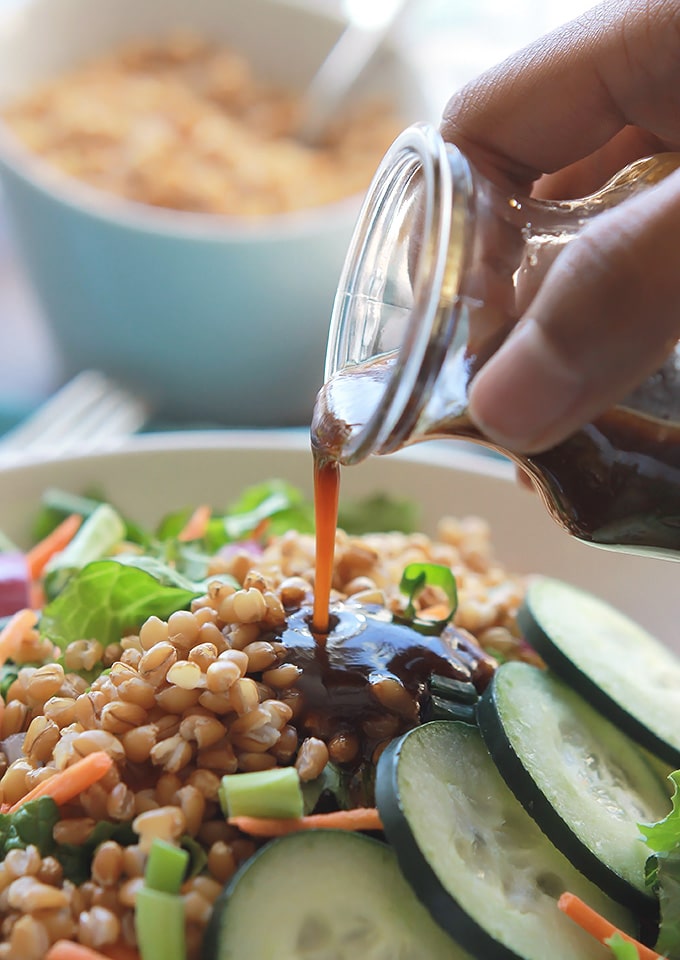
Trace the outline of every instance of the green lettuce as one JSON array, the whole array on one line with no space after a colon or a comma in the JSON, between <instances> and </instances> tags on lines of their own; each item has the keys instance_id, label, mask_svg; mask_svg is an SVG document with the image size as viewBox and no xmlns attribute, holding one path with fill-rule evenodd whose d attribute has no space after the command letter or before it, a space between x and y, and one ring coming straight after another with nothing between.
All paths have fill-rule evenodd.
<instances>
[{"instance_id":1,"label":"green lettuce","mask_svg":"<svg viewBox=\"0 0 680 960\"><path fill-rule=\"evenodd\" d=\"M53 831L61 816L58 806L51 797L42 797L24 804L14 813L0 814L0 861L11 849L24 849L30 845L37 847L42 857L53 856L61 863L65 878L79 885L90 878L92 858L98 846L109 839L125 846L136 843L137 837L129 823L117 823L102 821L96 825L83 844L57 844L54 839Z\"/></svg>"},{"instance_id":2,"label":"green lettuce","mask_svg":"<svg viewBox=\"0 0 680 960\"><path fill-rule=\"evenodd\" d=\"M73 844L66 844L54 845L52 854L61 863L65 877L75 884L79 885L90 879L92 860L97 849L101 844L107 841L113 841L122 846L127 846L137 842L138 838L129 822L117 823L106 821L100 821L96 825L85 842L77 845Z\"/></svg>"},{"instance_id":3,"label":"green lettuce","mask_svg":"<svg viewBox=\"0 0 680 960\"><path fill-rule=\"evenodd\" d=\"M253 534L261 524L266 523L266 536L282 534L292 529L302 533L311 533L314 528L313 507L300 490L285 481L276 479L247 488L236 503L232 504L223 519L224 528L228 537L232 541L242 540Z\"/></svg>"},{"instance_id":4,"label":"green lettuce","mask_svg":"<svg viewBox=\"0 0 680 960\"><path fill-rule=\"evenodd\" d=\"M63 650L72 642L81 639L97 640L104 646L118 641L127 633L136 631L152 615L166 620L174 611L188 608L191 600L205 592L205 583L193 583L153 558L131 556L92 562L72 576L63 589L44 609L40 621L40 633Z\"/></svg>"},{"instance_id":5,"label":"green lettuce","mask_svg":"<svg viewBox=\"0 0 680 960\"><path fill-rule=\"evenodd\" d=\"M408 534L418 530L418 508L414 502L395 498L379 493L359 500L339 503L338 527L353 535L360 535L368 533L397 531Z\"/></svg>"},{"instance_id":6,"label":"green lettuce","mask_svg":"<svg viewBox=\"0 0 680 960\"><path fill-rule=\"evenodd\" d=\"M670 774L669 779L673 785L672 808L666 817L653 824L639 823L638 828L647 845L653 852L646 864L646 882L658 894L660 913L659 935L654 949L670 957L680 957L680 769Z\"/></svg>"},{"instance_id":7,"label":"green lettuce","mask_svg":"<svg viewBox=\"0 0 680 960\"><path fill-rule=\"evenodd\" d=\"M45 856L53 852L54 844L52 830L60 818L58 807L52 798L44 797L24 803L15 813L0 814L0 859L4 859L5 855L12 849L24 849L30 845L35 845Z\"/></svg>"}]
</instances>

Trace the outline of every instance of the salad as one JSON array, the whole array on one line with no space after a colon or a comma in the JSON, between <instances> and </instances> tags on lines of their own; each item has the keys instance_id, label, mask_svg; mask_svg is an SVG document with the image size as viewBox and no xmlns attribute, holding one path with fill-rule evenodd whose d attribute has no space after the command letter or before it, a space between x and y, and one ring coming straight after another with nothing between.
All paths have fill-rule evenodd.
<instances>
[{"instance_id":1,"label":"salad","mask_svg":"<svg viewBox=\"0 0 680 960\"><path fill-rule=\"evenodd\" d=\"M47 490L36 516L34 544L26 551L4 540L0 560L0 960L284 960L526 958L680 957L677 884L680 843L680 722L680 662L641 628L596 598L547 577L526 580L505 570L493 556L488 527L479 518L443 519L435 539L419 534L413 506L379 497L341 507L334 572L330 633L321 639L311 629L314 574L313 509L299 491L278 479L247 489L226 511L200 505L177 511L149 531L100 495Z\"/></svg>"}]
</instances>

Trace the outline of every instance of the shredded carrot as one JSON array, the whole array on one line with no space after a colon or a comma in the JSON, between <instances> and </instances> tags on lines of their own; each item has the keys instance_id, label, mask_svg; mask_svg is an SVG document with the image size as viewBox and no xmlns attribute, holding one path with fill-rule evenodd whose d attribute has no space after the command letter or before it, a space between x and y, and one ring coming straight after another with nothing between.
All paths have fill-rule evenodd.
<instances>
[{"instance_id":1,"label":"shredded carrot","mask_svg":"<svg viewBox=\"0 0 680 960\"><path fill-rule=\"evenodd\" d=\"M81 944L73 941L63 939L55 941L47 951L44 960L109 960L110 957L115 956L122 958L123 954L116 955L103 953ZM132 957L139 956L135 950L124 955L132 960Z\"/></svg>"},{"instance_id":2,"label":"shredded carrot","mask_svg":"<svg viewBox=\"0 0 680 960\"><path fill-rule=\"evenodd\" d=\"M187 521L185 525L178 535L178 541L186 542L199 539L204 536L213 511L209 506L204 504L197 507Z\"/></svg>"},{"instance_id":3,"label":"shredded carrot","mask_svg":"<svg viewBox=\"0 0 680 960\"><path fill-rule=\"evenodd\" d=\"M28 607L16 612L0 631L0 666L13 657L23 640L27 632L31 630L36 626L38 619L36 612Z\"/></svg>"},{"instance_id":4,"label":"shredded carrot","mask_svg":"<svg viewBox=\"0 0 680 960\"><path fill-rule=\"evenodd\" d=\"M660 955L619 929L573 894L566 892L559 897L558 907L572 920L593 937L603 944L618 933L623 939L631 943L636 947L640 960L664 960Z\"/></svg>"},{"instance_id":5,"label":"shredded carrot","mask_svg":"<svg viewBox=\"0 0 680 960\"><path fill-rule=\"evenodd\" d=\"M447 619L451 613L451 607L443 603L438 603L419 611L418 616L419 620L429 620L438 621Z\"/></svg>"},{"instance_id":6,"label":"shredded carrot","mask_svg":"<svg viewBox=\"0 0 680 960\"><path fill-rule=\"evenodd\" d=\"M320 814L312 814L298 818L262 818L243 816L229 818L229 824L252 836L263 837L273 837L311 829L332 829L356 831L365 830L382 830L382 823L376 808L357 808Z\"/></svg>"},{"instance_id":7,"label":"shredded carrot","mask_svg":"<svg viewBox=\"0 0 680 960\"><path fill-rule=\"evenodd\" d=\"M72 514L67 517L49 534L27 552L26 557L30 576L34 580L38 579L53 556L63 550L71 541L82 524L82 517L77 514Z\"/></svg>"},{"instance_id":8,"label":"shredded carrot","mask_svg":"<svg viewBox=\"0 0 680 960\"><path fill-rule=\"evenodd\" d=\"M257 541L265 537L266 532L270 525L270 517L264 517L256 526L250 535L250 539Z\"/></svg>"},{"instance_id":9,"label":"shredded carrot","mask_svg":"<svg viewBox=\"0 0 680 960\"><path fill-rule=\"evenodd\" d=\"M30 585L29 590L29 602L31 607L35 610L41 610L46 604L46 595L42 582L33 580Z\"/></svg>"},{"instance_id":10,"label":"shredded carrot","mask_svg":"<svg viewBox=\"0 0 680 960\"><path fill-rule=\"evenodd\" d=\"M62 805L75 798L104 776L111 768L113 764L112 758L105 751L96 751L85 756L80 760L60 771L37 785L24 796L10 807L9 812L13 813L25 803L46 796L51 797L57 805Z\"/></svg>"}]
</instances>

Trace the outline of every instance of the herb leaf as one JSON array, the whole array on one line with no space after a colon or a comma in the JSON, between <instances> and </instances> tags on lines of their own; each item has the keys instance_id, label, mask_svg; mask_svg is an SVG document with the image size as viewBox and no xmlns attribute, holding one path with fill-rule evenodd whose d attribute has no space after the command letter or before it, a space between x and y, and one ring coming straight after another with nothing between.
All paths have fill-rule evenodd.
<instances>
[{"instance_id":1,"label":"herb leaf","mask_svg":"<svg viewBox=\"0 0 680 960\"><path fill-rule=\"evenodd\" d=\"M403 622L424 633L439 633L448 622L453 618L458 604L456 580L450 568L444 565L418 562L410 564L404 569L400 583L400 589L408 598L407 605L402 615L395 615L396 620ZM418 617L415 605L415 601L419 594L428 586L441 588L444 592L450 608L446 616L436 620L423 619Z\"/></svg>"}]
</instances>

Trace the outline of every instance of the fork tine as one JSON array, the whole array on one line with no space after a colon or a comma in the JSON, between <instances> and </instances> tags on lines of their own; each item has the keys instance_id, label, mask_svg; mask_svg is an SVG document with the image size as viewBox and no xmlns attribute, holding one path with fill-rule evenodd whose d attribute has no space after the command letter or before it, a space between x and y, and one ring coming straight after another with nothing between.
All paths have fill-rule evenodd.
<instances>
[{"instance_id":1,"label":"fork tine","mask_svg":"<svg viewBox=\"0 0 680 960\"><path fill-rule=\"evenodd\" d=\"M141 427L148 418L148 409L140 399L129 394L98 371L84 371L64 386L34 414L0 440L0 462L15 461L36 452L54 455L78 448L83 450L104 447L114 439L133 433Z\"/></svg>"},{"instance_id":2,"label":"fork tine","mask_svg":"<svg viewBox=\"0 0 680 960\"><path fill-rule=\"evenodd\" d=\"M121 413L129 412L132 421L137 427L141 425L141 405L123 393L117 387L104 393L90 397L84 395L80 398L81 404L79 408L74 407L67 418L53 424L46 439L58 442L67 441L71 438L85 440L94 433L109 429L110 424L117 425Z\"/></svg>"},{"instance_id":3,"label":"fork tine","mask_svg":"<svg viewBox=\"0 0 680 960\"><path fill-rule=\"evenodd\" d=\"M71 380L48 400L33 414L15 428L7 433L0 444L3 451L14 448L25 450L28 445L49 436L54 432L55 425L68 422L79 417L85 403L102 392L104 381L103 376L95 371L85 371Z\"/></svg>"},{"instance_id":4,"label":"fork tine","mask_svg":"<svg viewBox=\"0 0 680 960\"><path fill-rule=\"evenodd\" d=\"M105 446L113 440L133 433L142 426L146 416L141 405L132 402L125 396L116 395L99 398L80 414L78 419L64 425L39 443L40 448L49 446L49 450L63 452L76 446L89 449ZM31 444L32 449L39 444Z\"/></svg>"}]
</instances>

